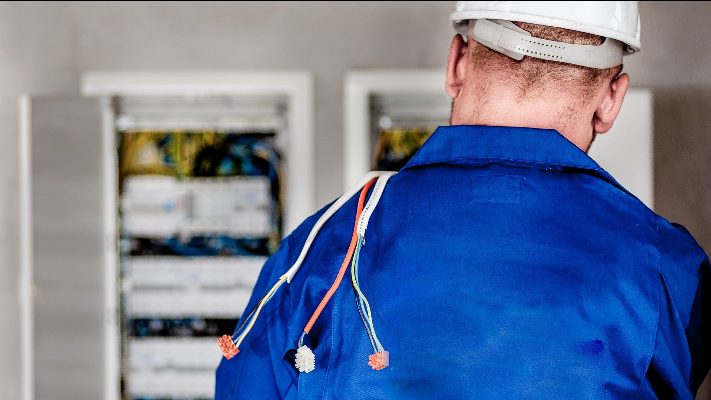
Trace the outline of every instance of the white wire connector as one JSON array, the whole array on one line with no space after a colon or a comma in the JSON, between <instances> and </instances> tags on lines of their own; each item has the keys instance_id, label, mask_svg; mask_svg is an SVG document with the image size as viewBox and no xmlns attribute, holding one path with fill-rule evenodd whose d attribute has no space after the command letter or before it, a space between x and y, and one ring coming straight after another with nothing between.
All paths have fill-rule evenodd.
<instances>
[{"instance_id":1,"label":"white wire connector","mask_svg":"<svg viewBox=\"0 0 711 400\"><path fill-rule=\"evenodd\" d=\"M295 365L296 369L300 372L309 373L315 369L315 356L311 349L305 345L301 345L297 350L295 358Z\"/></svg>"}]
</instances>

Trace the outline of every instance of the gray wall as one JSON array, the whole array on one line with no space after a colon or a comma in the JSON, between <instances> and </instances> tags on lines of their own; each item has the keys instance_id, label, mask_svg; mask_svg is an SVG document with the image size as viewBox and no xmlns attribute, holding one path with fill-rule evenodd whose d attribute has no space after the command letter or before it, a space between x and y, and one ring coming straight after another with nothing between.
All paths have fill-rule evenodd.
<instances>
[{"instance_id":1,"label":"gray wall","mask_svg":"<svg viewBox=\"0 0 711 400\"><path fill-rule=\"evenodd\" d=\"M452 33L446 19L455 2L424 2L411 5L391 2L293 3L73 3L0 3L0 127L0 207L0 313L3 323L0 332L0 399L19 399L19 339L17 291L18 257L17 95L22 93L77 93L81 72L90 69L307 69L314 72L316 85L316 193L319 204L333 198L341 188L342 77L349 68L443 68ZM711 173L709 162L711 120L701 117L711 106L711 42L703 39L711 36L711 4L684 2L641 2L644 52L626 60L633 84L657 89L655 153L656 207L663 214L688 225L706 247L711 248L711 212L709 208ZM693 104L694 115L682 103Z\"/></svg>"}]
</instances>

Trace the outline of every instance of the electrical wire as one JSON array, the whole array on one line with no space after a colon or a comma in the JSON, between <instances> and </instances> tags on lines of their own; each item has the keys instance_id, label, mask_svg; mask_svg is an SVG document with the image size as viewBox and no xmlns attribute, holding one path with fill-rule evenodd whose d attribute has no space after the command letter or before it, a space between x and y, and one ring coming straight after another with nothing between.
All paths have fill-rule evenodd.
<instances>
[{"instance_id":1,"label":"electrical wire","mask_svg":"<svg viewBox=\"0 0 711 400\"><path fill-rule=\"evenodd\" d=\"M323 310L328 303L340 284L350 263L351 258L353 254L359 239L357 232L357 223L360 218L364 205L366 196L371 186L375 183L375 179L372 179L366 183L361 191L358 201L356 216L353 231L352 238L347 252L342 264L334 281L311 316L303 330L304 334L308 334Z\"/></svg>"},{"instance_id":2,"label":"electrical wire","mask_svg":"<svg viewBox=\"0 0 711 400\"><path fill-rule=\"evenodd\" d=\"M384 174L379 177L371 195L356 225L357 230L358 240L351 264L351 277L353 289L356 294L356 305L360 316L373 349L373 354L370 355L368 364L375 370L381 370L389 366L389 354L381 343L376 332L373 320L373 316L370 303L360 287L359 275L360 257L362 249L365 244L365 237L368 225L373 214L382 196L388 181L395 173L393 172Z\"/></svg>"},{"instance_id":3,"label":"electrical wire","mask_svg":"<svg viewBox=\"0 0 711 400\"><path fill-rule=\"evenodd\" d=\"M319 231L332 216L360 190L352 237L348 250L335 280L307 323L298 342L301 347L304 336L309 333L314 324L342 281L360 239L359 226L364 230L367 226L367 222L374 207L366 210L367 217L364 224L359 222L364 211L366 197L369 190L381 176L385 176L382 186L395 172L373 171L368 173L353 187L347 191L328 208L316 222L312 228L296 261L279 279L265 296L259 301L254 309L243 320L232 336L224 335L218 342L225 356L229 359L238 353L240 345L253 327L263 308L285 282L289 284L300 268ZM379 193L376 197L375 205L380 197ZM368 325L373 332L372 323ZM383 356L382 352L376 355Z\"/></svg>"},{"instance_id":4,"label":"electrical wire","mask_svg":"<svg viewBox=\"0 0 711 400\"><path fill-rule=\"evenodd\" d=\"M365 315L364 315L361 307L356 307L360 318L366 331L368 338L372 348L375 350L377 348L370 330L368 328L368 323L367 323ZM354 286L353 290L357 304L359 304L360 300L360 298Z\"/></svg>"},{"instance_id":5,"label":"electrical wire","mask_svg":"<svg viewBox=\"0 0 711 400\"><path fill-rule=\"evenodd\" d=\"M384 349L377 336L374 326L371 308L369 303L366 297L363 293L360 287L358 275L360 255L361 248L364 241L360 236L351 267L351 275L353 287L357 294L359 314L362 316L369 337L372 337L372 343L374 352L376 353L384 350Z\"/></svg>"},{"instance_id":6,"label":"electrical wire","mask_svg":"<svg viewBox=\"0 0 711 400\"><path fill-rule=\"evenodd\" d=\"M286 273L288 277L287 281L289 284L302 264L319 231L331 217L357 193L369 182L378 177L389 173L382 171L371 171L363 176L359 182L348 190L331 205L321 216L314 225L307 238L297 259Z\"/></svg>"},{"instance_id":7,"label":"electrical wire","mask_svg":"<svg viewBox=\"0 0 711 400\"><path fill-rule=\"evenodd\" d=\"M299 257L289 270L279 278L279 279L269 291L257 304L254 310L251 311L232 336L227 338L233 343L228 348L236 350L230 357L235 354L241 344L253 327L263 308L283 284L291 280L300 267L303 260L317 234L326 221L353 196L352 189L345 193L333 204L329 208L319 219L312 229ZM356 217L356 223L360 216L367 191L374 183L378 173L370 173L365 176L370 178L361 192L361 199L359 197L358 210ZM344 262L346 268L354 249L349 249L349 254ZM325 305L319 308L315 314L314 322ZM354 237L357 238L356 230L358 225L354 222ZM345 271L344 267L340 275L341 280ZM355 244L352 240L351 247L355 248Z\"/></svg>"},{"instance_id":8,"label":"electrical wire","mask_svg":"<svg viewBox=\"0 0 711 400\"><path fill-rule=\"evenodd\" d=\"M265 304L267 303L286 280L286 276L282 276L277 282L264 297L260 300L252 318L250 319L248 324L244 328L243 332L238 335L234 342L236 347L238 348L248 333L250 332L254 325Z\"/></svg>"}]
</instances>

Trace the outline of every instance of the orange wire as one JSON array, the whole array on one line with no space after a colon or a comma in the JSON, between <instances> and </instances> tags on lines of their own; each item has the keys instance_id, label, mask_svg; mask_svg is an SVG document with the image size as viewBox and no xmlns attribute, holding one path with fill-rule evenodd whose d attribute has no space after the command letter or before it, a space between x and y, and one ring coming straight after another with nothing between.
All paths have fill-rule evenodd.
<instances>
[{"instance_id":1,"label":"orange wire","mask_svg":"<svg viewBox=\"0 0 711 400\"><path fill-rule=\"evenodd\" d=\"M375 183L376 179L373 179L364 186L360 193L355 220L352 237L348 250L335 280L321 301L309 320L304 329L304 333L308 334L323 310L339 286L348 267L358 241L357 226L360 216L364 207L365 198L370 187Z\"/></svg>"}]
</instances>

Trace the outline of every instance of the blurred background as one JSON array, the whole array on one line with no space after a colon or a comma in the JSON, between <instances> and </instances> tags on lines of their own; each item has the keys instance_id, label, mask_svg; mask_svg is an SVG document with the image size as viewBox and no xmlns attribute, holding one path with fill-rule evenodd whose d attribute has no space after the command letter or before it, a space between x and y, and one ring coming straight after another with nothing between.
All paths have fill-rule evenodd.
<instances>
[{"instance_id":1,"label":"blurred background","mask_svg":"<svg viewBox=\"0 0 711 400\"><path fill-rule=\"evenodd\" d=\"M453 32L447 20L455 2L135 2L0 2L0 247L0 399L208 399L212 397L213 372L219 358L215 337L231 331L246 303L262 262L298 222L332 199L367 169L398 169L437 126L447 122L449 103L443 91L443 73ZM706 249L711 248L711 76L711 4L702 2L640 2L643 51L624 60L633 85L615 130L597 141L591 155L656 212L685 225Z\"/></svg>"}]
</instances>

